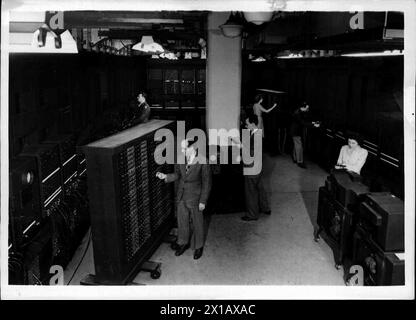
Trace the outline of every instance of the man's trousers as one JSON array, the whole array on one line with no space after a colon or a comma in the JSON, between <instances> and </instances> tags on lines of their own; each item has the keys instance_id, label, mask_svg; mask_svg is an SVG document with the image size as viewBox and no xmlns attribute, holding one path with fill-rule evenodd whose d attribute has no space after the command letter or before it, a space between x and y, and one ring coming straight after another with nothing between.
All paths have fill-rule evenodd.
<instances>
[{"instance_id":1,"label":"man's trousers","mask_svg":"<svg viewBox=\"0 0 416 320\"><path fill-rule=\"evenodd\" d=\"M191 246L192 250L198 249L204 246L204 221L203 212L199 211L198 204L199 203L191 204L188 202L182 200L177 203L178 237L177 243L180 245L185 245L190 241Z\"/></svg>"},{"instance_id":2,"label":"man's trousers","mask_svg":"<svg viewBox=\"0 0 416 320\"><path fill-rule=\"evenodd\" d=\"M302 140L300 136L293 136L293 160L297 163L302 163L304 162L303 155L303 149Z\"/></svg>"},{"instance_id":3,"label":"man's trousers","mask_svg":"<svg viewBox=\"0 0 416 320\"><path fill-rule=\"evenodd\" d=\"M247 211L247 216L254 219L258 218L260 212L265 212L270 211L270 206L267 193L265 188L263 179L262 174L252 176L248 176L250 175L245 176L245 195Z\"/></svg>"}]
</instances>

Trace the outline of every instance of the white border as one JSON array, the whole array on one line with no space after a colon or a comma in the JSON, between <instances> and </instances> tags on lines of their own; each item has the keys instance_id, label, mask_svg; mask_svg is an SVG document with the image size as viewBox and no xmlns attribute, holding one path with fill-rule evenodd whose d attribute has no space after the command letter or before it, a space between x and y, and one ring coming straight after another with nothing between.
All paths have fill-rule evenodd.
<instances>
[{"instance_id":1,"label":"white border","mask_svg":"<svg viewBox=\"0 0 416 320\"><path fill-rule=\"evenodd\" d=\"M405 205L405 218L406 250L405 254L406 266L405 275L406 287L355 287L333 286L153 286L91 287L75 286L55 287L11 286L7 285L8 177L8 54L7 48L9 24L8 11L87 10L118 10L154 11L163 10L253 11L269 11L271 1L263 0L231 0L227 1L215 0L168 0L164 1L144 0L118 0L116 9L114 6L115 0L54 1L50 0L25 0L13 1L9 0L2 3L1 36L1 176L1 248L0 254L1 268L1 299L63 299L67 298L78 299L154 299L158 300L175 299L340 299L414 299L414 253L415 237L414 233L415 219L414 215L415 167L415 123L414 119L415 103L415 65L416 49L415 45L416 15L416 2L412 0L374 0L365 2L356 0L308 1L287 0L285 11L405 11L404 108L405 175L406 200Z\"/></svg>"}]
</instances>

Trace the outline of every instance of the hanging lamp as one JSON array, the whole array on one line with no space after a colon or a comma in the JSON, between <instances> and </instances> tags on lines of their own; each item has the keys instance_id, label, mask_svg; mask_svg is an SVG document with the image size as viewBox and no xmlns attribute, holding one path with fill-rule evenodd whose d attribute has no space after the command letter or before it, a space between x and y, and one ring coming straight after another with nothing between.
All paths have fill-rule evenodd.
<instances>
[{"instance_id":1,"label":"hanging lamp","mask_svg":"<svg viewBox=\"0 0 416 320\"><path fill-rule=\"evenodd\" d=\"M244 18L245 18L247 22L249 22L253 23L257 25L260 25L266 22L268 22L272 19L274 12L272 11L269 11L265 12L244 12Z\"/></svg>"},{"instance_id":2,"label":"hanging lamp","mask_svg":"<svg viewBox=\"0 0 416 320\"><path fill-rule=\"evenodd\" d=\"M142 36L141 41L133 46L132 49L135 50L147 53L155 54L159 54L165 52L164 48L159 44L155 42L154 41L152 36Z\"/></svg>"},{"instance_id":3,"label":"hanging lamp","mask_svg":"<svg viewBox=\"0 0 416 320\"><path fill-rule=\"evenodd\" d=\"M239 14L231 12L231 13L227 21L223 24L219 26L224 36L229 38L233 38L241 36L243 27L241 20L242 20Z\"/></svg>"}]
</instances>

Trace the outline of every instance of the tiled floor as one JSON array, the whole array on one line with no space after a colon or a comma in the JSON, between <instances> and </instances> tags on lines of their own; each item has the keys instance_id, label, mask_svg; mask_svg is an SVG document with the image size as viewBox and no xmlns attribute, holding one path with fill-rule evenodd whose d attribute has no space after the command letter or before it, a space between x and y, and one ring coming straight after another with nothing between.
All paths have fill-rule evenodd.
<instances>
[{"instance_id":1,"label":"tiled floor","mask_svg":"<svg viewBox=\"0 0 416 320\"><path fill-rule=\"evenodd\" d=\"M333 253L324 241L317 243L313 241L313 226L316 220L318 189L323 184L327 174L316 165L309 163L307 170L296 167L288 156L266 157L264 168L267 188L270 192L272 216L263 216L256 222L244 222L240 220L240 214L213 215L210 220L204 253L200 260L193 260L192 251L188 250L181 257L176 257L168 244L163 243L153 255L151 259L162 263L162 276L157 280L151 279L149 273L141 272L135 277L135 282L152 285L313 285L343 285L343 271L334 269ZM82 263L70 283L76 285L86 274L94 272L92 245L91 243ZM66 279L70 278L84 251L88 240L87 236L66 271Z\"/></svg>"}]
</instances>

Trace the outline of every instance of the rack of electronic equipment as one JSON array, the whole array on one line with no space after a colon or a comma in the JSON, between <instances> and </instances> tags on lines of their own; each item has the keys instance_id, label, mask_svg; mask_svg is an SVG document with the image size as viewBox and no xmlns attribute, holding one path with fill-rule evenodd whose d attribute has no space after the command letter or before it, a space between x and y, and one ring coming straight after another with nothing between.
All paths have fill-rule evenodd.
<instances>
[{"instance_id":1,"label":"rack of electronic equipment","mask_svg":"<svg viewBox=\"0 0 416 320\"><path fill-rule=\"evenodd\" d=\"M162 241L168 239L174 221L173 186L156 178L156 171L168 172L173 170L172 164L158 165L155 157L164 157L157 151L158 142L154 139L157 129L176 131L175 121L153 120L148 123L135 126L130 125L118 128L115 133L83 146L78 146L75 136L71 134L60 135L43 141L39 144L26 146L21 153L10 160L9 261L9 284L26 285L50 285L57 265L65 269L91 224L91 237L94 248L95 275L88 275L80 284L127 284L139 269L150 271L153 279L160 277L162 264L146 261Z\"/></svg>"},{"instance_id":2,"label":"rack of electronic equipment","mask_svg":"<svg viewBox=\"0 0 416 320\"><path fill-rule=\"evenodd\" d=\"M153 253L168 236L173 226L174 218L174 195L173 184L167 184L156 177L156 172L173 172L173 163L163 163L164 153L171 151L175 153L175 144L172 140L176 133L176 125L174 121L154 119L89 144L82 148L87 158L88 182L88 191L90 203L91 228L94 253L95 274L87 275L80 283L85 285L114 284L122 285L132 283L135 276L140 270L150 271L153 279L159 278L161 274L161 264L148 261ZM157 132L170 132L172 139L158 142ZM160 143L165 148L157 148Z\"/></svg>"},{"instance_id":3,"label":"rack of electronic equipment","mask_svg":"<svg viewBox=\"0 0 416 320\"><path fill-rule=\"evenodd\" d=\"M28 285L48 285L53 273L51 267L57 265L65 268L89 227L89 219L86 174L86 159L82 153L77 152L75 135L69 134L63 134L43 141L39 144L26 146L21 153L10 161L9 181L10 185L9 220L9 284Z\"/></svg>"},{"instance_id":4,"label":"rack of electronic equipment","mask_svg":"<svg viewBox=\"0 0 416 320\"><path fill-rule=\"evenodd\" d=\"M319 189L319 195L317 223L318 227L315 233L315 241L319 240L321 232L323 231L323 237L333 250L335 258L335 264L337 268L344 267L346 284L350 285L360 283L364 285L404 285L404 202L390 192L371 192L370 188L363 183L359 175L341 170L333 170L327 179L324 186ZM362 282L355 276L359 267L363 272Z\"/></svg>"}]
</instances>

